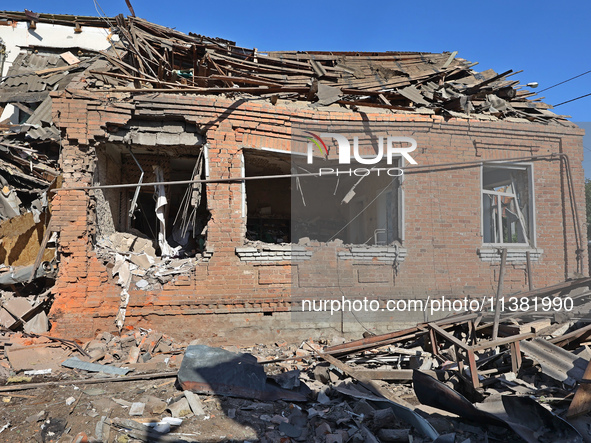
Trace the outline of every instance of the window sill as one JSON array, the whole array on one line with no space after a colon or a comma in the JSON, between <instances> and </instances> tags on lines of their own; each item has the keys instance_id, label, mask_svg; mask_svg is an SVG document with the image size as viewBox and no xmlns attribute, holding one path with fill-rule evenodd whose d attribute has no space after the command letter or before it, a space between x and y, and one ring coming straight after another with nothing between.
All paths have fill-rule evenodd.
<instances>
[{"instance_id":1,"label":"window sill","mask_svg":"<svg viewBox=\"0 0 591 443\"><path fill-rule=\"evenodd\" d=\"M296 261L309 260L314 252L304 247L292 244L288 244L278 245L270 244L265 246L253 247L254 246L237 247L235 251L241 261L261 262L282 261L288 261L292 260Z\"/></svg>"},{"instance_id":2,"label":"window sill","mask_svg":"<svg viewBox=\"0 0 591 443\"><path fill-rule=\"evenodd\" d=\"M507 263L524 263L527 261L526 254L529 250L531 261L538 261L543 253L543 249L533 248L526 246L496 247L498 246L484 246L479 248L477 252L482 262L487 262L500 263L501 259L501 251L503 248L507 249Z\"/></svg>"},{"instance_id":3,"label":"window sill","mask_svg":"<svg viewBox=\"0 0 591 443\"><path fill-rule=\"evenodd\" d=\"M299 261L310 260L314 252L303 246L292 244L270 244L262 246L247 246L235 248L236 255L244 262L262 262L285 261ZM338 258L344 260L367 261L377 261L384 264L402 263L405 259L407 254L407 249L395 246L348 246L346 251L342 251L338 252Z\"/></svg>"},{"instance_id":4,"label":"window sill","mask_svg":"<svg viewBox=\"0 0 591 443\"><path fill-rule=\"evenodd\" d=\"M347 252L339 252L338 255L339 259L362 261L370 260L372 261L376 259L380 262L391 264L404 262L407 255L407 250L408 249L396 246L351 246Z\"/></svg>"}]
</instances>

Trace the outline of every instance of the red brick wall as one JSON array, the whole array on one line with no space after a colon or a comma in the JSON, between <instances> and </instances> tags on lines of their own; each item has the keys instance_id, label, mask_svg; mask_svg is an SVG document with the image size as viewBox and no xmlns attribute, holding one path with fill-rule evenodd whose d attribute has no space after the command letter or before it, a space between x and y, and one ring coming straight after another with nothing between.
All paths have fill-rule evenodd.
<instances>
[{"instance_id":1,"label":"red brick wall","mask_svg":"<svg viewBox=\"0 0 591 443\"><path fill-rule=\"evenodd\" d=\"M258 263L241 261L234 250L244 245L245 221L242 217L242 188L240 183L208 184L207 199L212 217L208 225L207 245L215 251L209 262L199 262L189 277L180 277L156 291L132 290L126 321L132 325L155 315L169 319L170 328L175 328L175 318L191 318L191 314L285 311L290 309L291 276L300 289L298 294L331 297L360 295L360 288L382 298L423 298L429 295L474 296L490 295L495 292L499 265L481 261L476 252L482 246L480 168L472 168L406 175L404 184L405 204L405 247L409 255L396 271L392 266L336 259L338 252L348 250L337 244L313 247L315 254L311 261ZM267 103L234 102L219 98L165 94L124 98L80 91L76 96L54 96L54 119L62 131L64 142L61 161L65 188L90 185L95 161L95 147L104 140L106 132L131 120L165 115L181 117L206 129L209 148L209 178L241 177L241 147L266 147L289 151L292 125L310 120L336 123L363 120L387 122L402 134L416 138L419 147L413 155L420 165L567 153L571 162L579 214L582 223L585 212L582 137L582 130L566 126L453 119L445 120L440 116L406 115L383 112L363 115L346 110L315 110L289 105L273 106ZM113 329L113 320L118 308L120 290L93 251L91 241L95 220L89 191L61 191L55 201L54 218L59 231L60 265L51 317L55 334L89 336L97 329ZM574 229L565 173L558 160L534 162L537 246L545 251L533 265L534 283L538 287L554 284L574 275L576 270ZM527 289L524 263L507 266L506 293ZM379 271L382 266L389 266L389 275Z\"/></svg>"}]
</instances>

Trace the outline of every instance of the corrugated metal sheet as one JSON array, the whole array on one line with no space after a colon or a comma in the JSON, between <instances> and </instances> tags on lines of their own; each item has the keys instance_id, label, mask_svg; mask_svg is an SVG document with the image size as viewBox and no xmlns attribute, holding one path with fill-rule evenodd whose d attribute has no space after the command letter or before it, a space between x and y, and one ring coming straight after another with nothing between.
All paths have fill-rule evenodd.
<instances>
[{"instance_id":1,"label":"corrugated metal sheet","mask_svg":"<svg viewBox=\"0 0 591 443\"><path fill-rule=\"evenodd\" d=\"M543 339L535 339L531 341L522 341L520 344L521 350L529 357L535 360L540 364L543 373L570 386L574 386L576 380L578 383L583 377L588 361L561 348Z\"/></svg>"},{"instance_id":2,"label":"corrugated metal sheet","mask_svg":"<svg viewBox=\"0 0 591 443\"><path fill-rule=\"evenodd\" d=\"M46 85L45 81L35 74L31 73L32 74L24 74L13 77L8 77L2 85L2 87L10 88L17 87L21 85L26 85L26 88L20 88L21 90L30 92L39 91L43 91L46 89Z\"/></svg>"},{"instance_id":3,"label":"corrugated metal sheet","mask_svg":"<svg viewBox=\"0 0 591 443\"><path fill-rule=\"evenodd\" d=\"M61 59L59 55L53 54L29 54L25 59L23 65L30 68L33 68L33 70L38 70L55 67L57 66L59 60Z\"/></svg>"},{"instance_id":4,"label":"corrugated metal sheet","mask_svg":"<svg viewBox=\"0 0 591 443\"><path fill-rule=\"evenodd\" d=\"M31 128L27 133L27 136L33 139L43 140L47 139L58 140L60 135L58 130L52 123L52 99L48 96L36 109L26 122L27 124L39 126L35 128Z\"/></svg>"},{"instance_id":5,"label":"corrugated metal sheet","mask_svg":"<svg viewBox=\"0 0 591 443\"><path fill-rule=\"evenodd\" d=\"M37 108L34 112L29 118L26 123L33 125L40 125L44 122L47 123L51 123L52 119L51 109L52 103L52 99L48 96Z\"/></svg>"}]
</instances>

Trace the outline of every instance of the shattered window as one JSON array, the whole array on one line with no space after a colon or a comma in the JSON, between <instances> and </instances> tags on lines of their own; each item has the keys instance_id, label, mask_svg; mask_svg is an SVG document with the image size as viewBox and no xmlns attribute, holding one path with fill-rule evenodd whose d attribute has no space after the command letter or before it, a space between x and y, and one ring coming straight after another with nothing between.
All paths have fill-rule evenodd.
<instances>
[{"instance_id":1,"label":"shattered window","mask_svg":"<svg viewBox=\"0 0 591 443\"><path fill-rule=\"evenodd\" d=\"M346 244L369 245L389 245L400 240L399 205L400 182L398 177L391 176L383 171L379 174L373 171L365 176L345 173L339 176L331 175L308 177L299 177L294 175L315 172L320 168L338 167L336 160L334 165L329 161L313 166L295 160L293 155L267 151L244 149L245 177L276 175L286 175L286 178L251 180L245 180L246 196L247 229L246 236L248 240L269 243L297 243L304 238L321 242L340 240ZM383 168L389 165L378 165L374 168Z\"/></svg>"},{"instance_id":2,"label":"shattered window","mask_svg":"<svg viewBox=\"0 0 591 443\"><path fill-rule=\"evenodd\" d=\"M483 242L490 244L510 244L533 245L533 221L531 173L531 166L509 165L495 166L485 165L482 171L482 198Z\"/></svg>"},{"instance_id":3,"label":"shattered window","mask_svg":"<svg viewBox=\"0 0 591 443\"><path fill-rule=\"evenodd\" d=\"M181 185L166 185L165 182L191 180L205 178L203 151L199 150L197 155L172 156L164 153L134 153L127 148L110 145L99 151L95 182L102 184L141 183L163 182L163 185L102 189L96 193L97 203L97 234L99 238L109 238L113 247L119 252L127 246L133 249L133 245L127 245L129 234L137 237L137 244L149 244L148 250L153 257L192 257L204 250L208 222L210 214L207 208L204 185L200 183ZM125 236L118 235L126 232Z\"/></svg>"}]
</instances>

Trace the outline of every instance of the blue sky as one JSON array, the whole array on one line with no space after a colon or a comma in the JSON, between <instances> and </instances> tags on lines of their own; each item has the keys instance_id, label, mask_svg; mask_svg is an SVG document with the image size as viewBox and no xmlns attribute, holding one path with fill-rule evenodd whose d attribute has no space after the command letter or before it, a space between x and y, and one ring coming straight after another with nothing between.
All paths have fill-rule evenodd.
<instances>
[{"instance_id":1,"label":"blue sky","mask_svg":"<svg viewBox=\"0 0 591 443\"><path fill-rule=\"evenodd\" d=\"M410 2L378 1L372 2L344 1L301 2L257 1L239 1L227 0L223 2L131 0L137 16L182 31L229 39L244 47L255 47L262 50L409 51L439 52L458 50L458 56L480 64L473 69L484 70L491 68L500 73L509 69L525 71L513 77L524 83L539 82L538 91L587 71L591 70L591 1L558 2L543 0L535 2L501 1L493 3L471 1L447 2L436 1ZM38 12L84 15L98 15L93 0L62 0L58 2L43 0L2 0L0 9L21 11L25 8ZM591 92L591 73L542 93L545 102L554 105ZM591 96L557 107L554 112L571 116L574 122L591 122ZM130 14L124 0L97 0L106 15ZM591 178L591 136L585 142L587 149L587 176Z\"/></svg>"}]
</instances>

